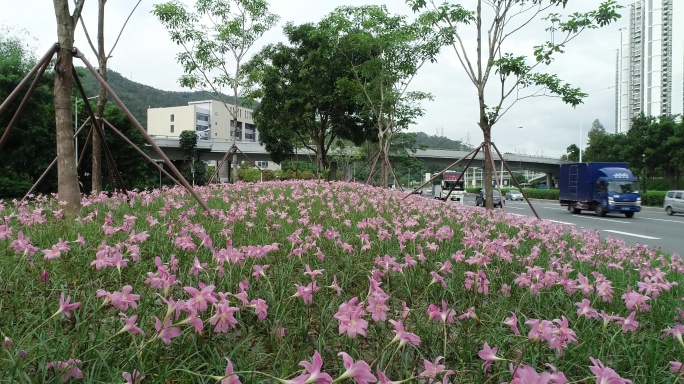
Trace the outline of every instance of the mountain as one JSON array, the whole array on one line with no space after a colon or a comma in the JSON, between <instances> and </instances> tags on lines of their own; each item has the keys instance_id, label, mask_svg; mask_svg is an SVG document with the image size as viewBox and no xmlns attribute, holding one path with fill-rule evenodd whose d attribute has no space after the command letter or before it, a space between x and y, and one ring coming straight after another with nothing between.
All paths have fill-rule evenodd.
<instances>
[{"instance_id":1,"label":"mountain","mask_svg":"<svg viewBox=\"0 0 684 384\"><path fill-rule=\"evenodd\" d=\"M458 140L452 140L444 136L428 135L423 132L416 132L416 144L418 147L425 146L432 149L457 150L458 151L469 151L473 149L470 145L464 143Z\"/></svg>"},{"instance_id":2,"label":"mountain","mask_svg":"<svg viewBox=\"0 0 684 384\"><path fill-rule=\"evenodd\" d=\"M107 83L140 123L146 128L147 108L169 107L186 105L192 101L196 101L214 99L212 93L204 91L184 92L158 90L152 87L129 80L117 72L109 69ZM82 74L81 79L86 95L93 96L98 94L98 83L95 77L85 68L77 67L77 73ZM234 102L231 96L223 95L224 99L229 103ZM108 105L115 102L110 97Z\"/></svg>"}]
</instances>

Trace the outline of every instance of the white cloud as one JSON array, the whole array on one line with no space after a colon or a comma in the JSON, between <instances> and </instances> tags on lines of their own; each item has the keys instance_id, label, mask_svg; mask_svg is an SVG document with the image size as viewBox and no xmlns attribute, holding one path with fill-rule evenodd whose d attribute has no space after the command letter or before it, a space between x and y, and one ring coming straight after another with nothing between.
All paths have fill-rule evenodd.
<instances>
[{"instance_id":1,"label":"white cloud","mask_svg":"<svg viewBox=\"0 0 684 384\"><path fill-rule=\"evenodd\" d=\"M591 93L583 105L574 110L557 99L539 98L523 100L516 104L494 129L493 137L501 151L561 155L570 144L579 142L580 119L583 121L584 140L586 145L586 132L594 119L599 118L609 132L614 129L614 89L605 89L614 85L615 71L615 53L619 40L618 28L626 24L624 18L617 23L602 29L587 31L570 43L565 54L559 56L545 72L556 73L562 79ZM453 139L470 139L471 143L477 145L482 141L482 135L477 125L477 106L475 88L465 74L451 47L446 47L440 55L438 63L427 65L415 79L412 88L433 93L435 100L423 103L427 113L410 130L432 134L443 129L446 136ZM182 90L176 82L182 71L175 58L179 48L170 42L166 31L151 13L154 3L144 1L132 15L109 62L109 67L134 81L160 89L174 91ZM319 1L303 0L271 0L271 11L281 16L281 22L261 39L254 51L264 44L283 41L282 26L289 21L299 24L307 22L316 22L340 5L386 4L391 12L409 14L412 10L401 0L371 1L361 0ZM0 7L0 25L26 29L29 35L37 39L37 56L41 56L56 40L56 24L52 3L44 0L24 0L20 1L3 1ZM136 1L107 2L105 21L105 45L110 49ZM534 46L546 40L547 36L542 23L538 22L510 38L506 51L530 55ZM97 0L87 0L82 15L92 39L96 38L97 16ZM78 27L75 44L96 67L97 61L91 50L81 27ZM587 9L587 3L597 4L593 1L575 0L564 13ZM464 32L472 45L473 32L468 32L468 26ZM628 5L630 0L618 0L621 5Z\"/></svg>"}]
</instances>

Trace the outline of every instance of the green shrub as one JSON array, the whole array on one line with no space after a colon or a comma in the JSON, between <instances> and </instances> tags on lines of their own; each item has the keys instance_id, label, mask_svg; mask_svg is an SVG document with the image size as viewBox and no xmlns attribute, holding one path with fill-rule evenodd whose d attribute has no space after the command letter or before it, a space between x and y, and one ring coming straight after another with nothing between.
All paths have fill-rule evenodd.
<instances>
[{"instance_id":1,"label":"green shrub","mask_svg":"<svg viewBox=\"0 0 684 384\"><path fill-rule=\"evenodd\" d=\"M666 191L652 191L648 190L645 192L641 192L642 206L651 206L658 207L658 206L662 207L664 202L664 198L666 194Z\"/></svg>"}]
</instances>

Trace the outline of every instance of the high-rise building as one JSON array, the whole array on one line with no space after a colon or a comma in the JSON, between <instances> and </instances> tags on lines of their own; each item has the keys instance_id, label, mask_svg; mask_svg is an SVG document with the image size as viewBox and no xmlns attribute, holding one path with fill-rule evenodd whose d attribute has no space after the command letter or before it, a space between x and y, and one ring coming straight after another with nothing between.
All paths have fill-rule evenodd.
<instances>
[{"instance_id":1,"label":"high-rise building","mask_svg":"<svg viewBox=\"0 0 684 384\"><path fill-rule=\"evenodd\" d=\"M632 118L642 113L651 116L684 114L684 0L638 0L627 7L628 14L622 15L628 19L629 24L621 29L621 43L617 52L616 67L616 133L629 131Z\"/></svg>"}]
</instances>

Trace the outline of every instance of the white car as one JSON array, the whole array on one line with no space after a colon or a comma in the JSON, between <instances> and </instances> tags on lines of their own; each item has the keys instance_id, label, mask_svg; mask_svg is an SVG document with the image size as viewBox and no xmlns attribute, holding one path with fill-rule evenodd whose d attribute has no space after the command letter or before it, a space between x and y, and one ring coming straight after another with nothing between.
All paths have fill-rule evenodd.
<instances>
[{"instance_id":1,"label":"white car","mask_svg":"<svg viewBox=\"0 0 684 384\"><path fill-rule=\"evenodd\" d=\"M516 190L508 190L510 191L506 192L505 197L506 200L518 200L522 201L523 200L523 196L521 192Z\"/></svg>"},{"instance_id":2,"label":"white car","mask_svg":"<svg viewBox=\"0 0 684 384\"><path fill-rule=\"evenodd\" d=\"M664 203L663 207L668 215L672 215L675 213L684 213L684 190L675 190L673 191L668 191L664 199Z\"/></svg>"}]
</instances>

